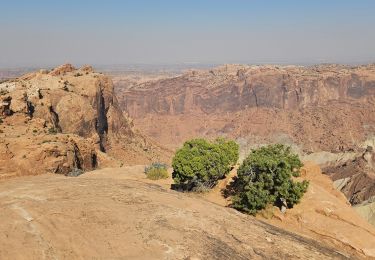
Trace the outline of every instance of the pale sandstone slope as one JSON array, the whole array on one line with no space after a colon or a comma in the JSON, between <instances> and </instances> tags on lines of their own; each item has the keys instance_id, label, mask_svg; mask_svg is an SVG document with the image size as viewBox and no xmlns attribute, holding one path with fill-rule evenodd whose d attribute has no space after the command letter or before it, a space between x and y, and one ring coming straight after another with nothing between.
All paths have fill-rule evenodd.
<instances>
[{"instance_id":1,"label":"pale sandstone slope","mask_svg":"<svg viewBox=\"0 0 375 260\"><path fill-rule=\"evenodd\" d=\"M163 188L164 182L159 185L146 180L141 167L97 170L75 178L47 175L15 178L11 180L0 182L0 202L2 210L0 212L0 259L85 259L89 258L102 259L122 258L127 259L329 259L362 258L362 254L344 247L336 246L335 248L267 224L231 209L216 205L207 201Z\"/></svg>"}]
</instances>

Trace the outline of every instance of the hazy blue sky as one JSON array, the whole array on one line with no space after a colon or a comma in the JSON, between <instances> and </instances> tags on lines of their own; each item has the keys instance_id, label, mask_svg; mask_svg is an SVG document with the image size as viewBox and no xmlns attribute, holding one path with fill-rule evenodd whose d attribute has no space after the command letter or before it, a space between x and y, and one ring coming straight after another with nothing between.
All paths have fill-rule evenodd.
<instances>
[{"instance_id":1,"label":"hazy blue sky","mask_svg":"<svg viewBox=\"0 0 375 260\"><path fill-rule=\"evenodd\" d=\"M113 0L100 1L90 0L0 0L0 66L4 67L29 65L42 66L69 62L77 64L87 63L92 64L173 63L274 63L375 62L375 0L204 0L149 0L119 1Z\"/></svg>"}]
</instances>

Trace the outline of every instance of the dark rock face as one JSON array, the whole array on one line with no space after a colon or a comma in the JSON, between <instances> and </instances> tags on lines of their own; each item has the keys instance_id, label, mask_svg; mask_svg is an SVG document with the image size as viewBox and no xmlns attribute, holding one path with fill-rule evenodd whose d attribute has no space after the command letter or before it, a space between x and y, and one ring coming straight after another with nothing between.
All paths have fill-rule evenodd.
<instances>
[{"instance_id":1,"label":"dark rock face","mask_svg":"<svg viewBox=\"0 0 375 260\"><path fill-rule=\"evenodd\" d=\"M28 101L27 101L27 113L31 119L33 116L33 114L35 110L34 104L33 106L32 102Z\"/></svg>"},{"instance_id":2,"label":"dark rock face","mask_svg":"<svg viewBox=\"0 0 375 260\"><path fill-rule=\"evenodd\" d=\"M50 118L53 128L56 132L62 132L62 130L59 124L59 116L54 110L52 106L50 106L49 109L50 114Z\"/></svg>"},{"instance_id":3,"label":"dark rock face","mask_svg":"<svg viewBox=\"0 0 375 260\"><path fill-rule=\"evenodd\" d=\"M106 117L107 112L105 107L105 103L101 87L99 86L97 94L97 101L96 99L97 105L97 119L96 130L99 136L100 140L100 150L104 152L105 152L106 141L106 137L108 132L108 126L107 115Z\"/></svg>"}]
</instances>

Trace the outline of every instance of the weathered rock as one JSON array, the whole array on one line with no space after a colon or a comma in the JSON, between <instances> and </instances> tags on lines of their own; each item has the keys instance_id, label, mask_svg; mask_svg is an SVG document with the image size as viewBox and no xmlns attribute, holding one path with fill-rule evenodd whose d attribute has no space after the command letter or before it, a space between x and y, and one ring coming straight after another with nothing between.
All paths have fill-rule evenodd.
<instances>
[{"instance_id":1,"label":"weathered rock","mask_svg":"<svg viewBox=\"0 0 375 260\"><path fill-rule=\"evenodd\" d=\"M343 192L348 199L351 204L354 205L359 204L369 199L375 195L375 170L373 166L375 155L372 148L368 147L361 153L360 153L353 159L339 162L335 165L323 168L323 171L331 177L338 185L339 190Z\"/></svg>"},{"instance_id":2,"label":"weathered rock","mask_svg":"<svg viewBox=\"0 0 375 260\"><path fill-rule=\"evenodd\" d=\"M68 174L72 169L91 170L98 166L97 154L99 151L106 152L129 164L141 161L145 163L157 155L157 151L147 152L143 151L144 146L154 146L139 135L134 133L127 119L119 108L111 80L106 76L95 72L89 67L77 70L72 66L68 64L59 67L48 73L42 72L30 73L12 81L13 87L7 89L7 93L0 96L0 116L4 122L0 127L0 136L3 143L3 153L15 155L10 161L4 160L0 172L0 177L49 172ZM38 167L28 167L37 161ZM29 159L18 158L24 155ZM134 154L139 156L130 157Z\"/></svg>"},{"instance_id":3,"label":"weathered rock","mask_svg":"<svg viewBox=\"0 0 375 260\"><path fill-rule=\"evenodd\" d=\"M57 76L65 74L69 72L71 72L75 71L75 68L70 64L66 64L62 65L52 70L49 74L53 76Z\"/></svg>"},{"instance_id":4,"label":"weathered rock","mask_svg":"<svg viewBox=\"0 0 375 260\"><path fill-rule=\"evenodd\" d=\"M51 132L44 120L36 118L26 120L25 116L21 114L15 114L11 117L6 119L5 124L0 125L0 166L0 179L25 175L35 175L50 172L50 173L67 174L73 169L77 168L85 171L89 171L94 169L98 166L97 153L92 142L74 134L64 134Z\"/></svg>"}]
</instances>

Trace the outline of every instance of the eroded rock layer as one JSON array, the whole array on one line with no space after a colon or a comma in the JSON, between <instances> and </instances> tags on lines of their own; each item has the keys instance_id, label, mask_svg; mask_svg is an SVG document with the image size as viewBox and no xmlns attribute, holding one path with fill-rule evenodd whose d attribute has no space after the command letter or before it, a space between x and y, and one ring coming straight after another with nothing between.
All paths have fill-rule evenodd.
<instances>
[{"instance_id":1,"label":"eroded rock layer","mask_svg":"<svg viewBox=\"0 0 375 260\"><path fill-rule=\"evenodd\" d=\"M128 87L119 83L117 89L121 106L135 121L136 126L150 136L168 143L167 136L173 139L169 142L170 147L180 144L183 140L195 135L205 136L226 135L237 138L276 139L284 135L292 142L303 145L303 149L309 152L324 150L336 151L353 149L356 142L365 140L368 135L375 132L375 101L375 65L352 67L331 65L308 67L287 66L283 67L271 66L259 66L227 65L207 71L192 71L176 77L143 83L136 86Z\"/></svg>"},{"instance_id":2,"label":"eroded rock layer","mask_svg":"<svg viewBox=\"0 0 375 260\"><path fill-rule=\"evenodd\" d=\"M145 162L156 156L158 148L150 143L143 137L133 131L130 121L123 114L119 108L111 79L100 73L95 73L89 65L76 70L71 64L66 64L50 71L44 70L34 73L27 74L17 79L0 83L0 144L1 176L9 176L50 172L67 174L75 169L90 170L98 166L98 158L104 158L102 152L108 153L124 163L134 163ZM155 147L152 151L150 147Z\"/></svg>"}]
</instances>

